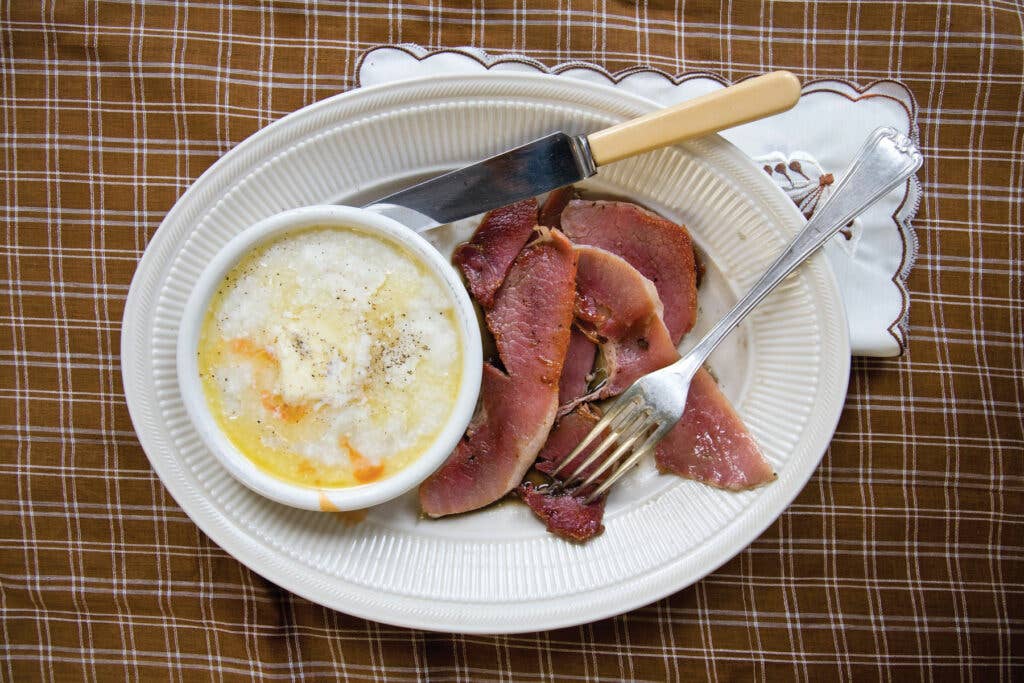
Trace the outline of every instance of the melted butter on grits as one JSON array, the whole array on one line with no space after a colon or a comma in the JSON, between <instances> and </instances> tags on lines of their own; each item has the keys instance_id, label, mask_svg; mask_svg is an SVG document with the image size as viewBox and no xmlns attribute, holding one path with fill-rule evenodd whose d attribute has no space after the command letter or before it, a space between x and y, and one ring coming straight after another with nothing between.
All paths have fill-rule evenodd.
<instances>
[{"instance_id":1,"label":"melted butter on grits","mask_svg":"<svg viewBox=\"0 0 1024 683\"><path fill-rule=\"evenodd\" d=\"M461 377L461 348L453 304L443 282L398 245L382 238L343 228L322 228L290 233L251 252L228 273L210 302L199 339L198 364L207 404L220 427L238 449L267 472L286 481L316 487L352 486L384 478L407 466L435 440L453 408Z\"/></svg>"}]
</instances>

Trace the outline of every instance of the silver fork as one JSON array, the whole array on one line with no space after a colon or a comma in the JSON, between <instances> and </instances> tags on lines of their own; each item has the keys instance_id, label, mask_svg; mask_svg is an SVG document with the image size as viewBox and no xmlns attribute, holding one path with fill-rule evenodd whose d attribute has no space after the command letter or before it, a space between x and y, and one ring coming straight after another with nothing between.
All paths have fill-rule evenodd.
<instances>
[{"instance_id":1,"label":"silver fork","mask_svg":"<svg viewBox=\"0 0 1024 683\"><path fill-rule=\"evenodd\" d=\"M839 230L915 172L923 162L920 152L908 137L889 127L875 130L837 184L832 194L753 286L689 353L673 364L642 377L621 394L589 433L551 474L560 477L566 487L573 485L589 467L604 459L576 489L583 492L616 463L622 464L585 499L588 504L597 498L652 449L683 415L691 380L720 342L782 281ZM598 439L598 444L581 463L566 469L584 450Z\"/></svg>"}]
</instances>

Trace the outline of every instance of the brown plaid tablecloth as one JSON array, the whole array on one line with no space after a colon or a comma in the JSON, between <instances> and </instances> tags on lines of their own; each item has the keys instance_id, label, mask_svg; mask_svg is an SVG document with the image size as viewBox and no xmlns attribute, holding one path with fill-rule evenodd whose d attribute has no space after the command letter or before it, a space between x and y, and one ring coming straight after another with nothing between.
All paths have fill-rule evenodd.
<instances>
[{"instance_id":1,"label":"brown plaid tablecloth","mask_svg":"<svg viewBox=\"0 0 1024 683\"><path fill-rule=\"evenodd\" d=\"M1016 2L680 2L428 0L416 3L379 0L310 8L300 3L223 4L9 2L0 7L3 209L0 299L0 680L291 679L300 676L350 680L808 679L1009 680L1024 667L1024 476L1022 306L1024 175L1024 16ZM520 51L548 63L584 58L614 71L644 64L674 74L703 69L733 79L781 66L805 78L901 79L918 98L925 198L916 222L922 249L913 277L909 356L854 362L846 411L820 469L793 505L752 547L697 585L631 614L578 628L510 637L447 636L388 627L333 612L286 593L243 567L200 533L164 490L138 444L124 403L119 368L119 335L123 304L136 262L161 219L186 187L224 152L259 128L305 105L352 87L359 55L376 44L402 41Z\"/></svg>"}]
</instances>

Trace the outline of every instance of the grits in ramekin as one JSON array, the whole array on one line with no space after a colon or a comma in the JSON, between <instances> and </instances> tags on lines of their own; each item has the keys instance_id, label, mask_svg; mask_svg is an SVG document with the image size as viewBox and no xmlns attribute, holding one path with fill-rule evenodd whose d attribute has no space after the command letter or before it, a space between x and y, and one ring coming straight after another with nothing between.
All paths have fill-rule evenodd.
<instances>
[{"instance_id":1,"label":"grits in ramekin","mask_svg":"<svg viewBox=\"0 0 1024 683\"><path fill-rule=\"evenodd\" d=\"M352 486L378 480L403 468L434 442L458 395L462 351L452 303L439 279L395 243L348 228L316 227L282 236L250 253L226 275L209 305L200 336L198 364L206 400L218 425L238 448L267 472L292 483L322 487Z\"/></svg>"},{"instance_id":2,"label":"grits in ramekin","mask_svg":"<svg viewBox=\"0 0 1024 683\"><path fill-rule=\"evenodd\" d=\"M311 509L355 509L387 500L417 485L450 454L471 416L479 389L480 339L475 313L457 273L428 243L397 222L365 210L325 205L299 209L272 217L234 238L211 262L185 307L178 351L178 377L187 409L201 436L234 475L255 490L283 503Z\"/></svg>"}]
</instances>

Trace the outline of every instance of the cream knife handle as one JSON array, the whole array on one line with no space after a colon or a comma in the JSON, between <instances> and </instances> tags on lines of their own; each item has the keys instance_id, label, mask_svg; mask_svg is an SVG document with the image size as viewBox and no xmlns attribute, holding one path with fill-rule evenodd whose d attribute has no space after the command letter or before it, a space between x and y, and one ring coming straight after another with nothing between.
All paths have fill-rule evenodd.
<instances>
[{"instance_id":1,"label":"cream knife handle","mask_svg":"<svg viewBox=\"0 0 1024 683\"><path fill-rule=\"evenodd\" d=\"M788 71L775 71L664 109L658 110L589 135L587 139L594 162L599 166L686 140L706 135L785 111L793 107L799 99L801 91L800 81Z\"/></svg>"}]
</instances>

